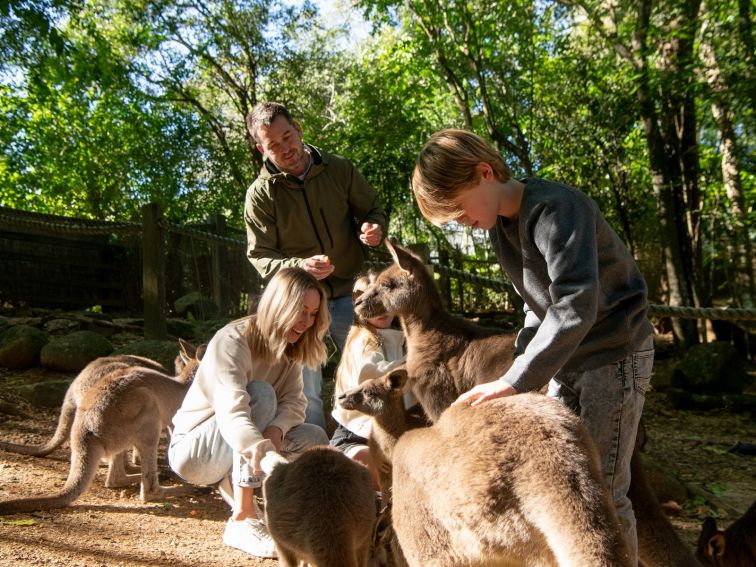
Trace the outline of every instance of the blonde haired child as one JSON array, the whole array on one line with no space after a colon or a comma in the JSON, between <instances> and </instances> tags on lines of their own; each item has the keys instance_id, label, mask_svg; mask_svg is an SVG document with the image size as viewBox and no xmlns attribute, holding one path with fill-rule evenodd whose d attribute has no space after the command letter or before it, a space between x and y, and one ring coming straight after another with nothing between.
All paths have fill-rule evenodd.
<instances>
[{"instance_id":1,"label":"blonde haired child","mask_svg":"<svg viewBox=\"0 0 756 567\"><path fill-rule=\"evenodd\" d=\"M516 341L517 359L507 372L497 380L477 386L460 396L456 403L480 404L488 400L537 389L549 383L549 394L580 414L600 451L605 480L636 558L637 545L634 513L627 493L630 483L630 462L638 425L651 376L654 354L652 328L647 317L647 288L643 276L625 245L608 223L593 200L570 185L533 177L514 179L499 153L486 141L469 130L449 129L434 133L419 154L412 178L412 188L423 215L437 225L451 220L488 231L499 262L525 303L525 323Z\"/></svg>"},{"instance_id":2,"label":"blonde haired child","mask_svg":"<svg viewBox=\"0 0 756 567\"><path fill-rule=\"evenodd\" d=\"M336 372L335 399L348 390L358 387L364 381L381 376L399 366L405 361L405 338L402 331L393 327L395 316L391 314L385 314L377 317L354 321L348 334L341 360ZM330 443L351 458L366 465L370 471L373 478L374 488L379 489L378 473L368 450L367 443L371 428L371 417L355 410L345 410L335 403L332 415L338 424ZM354 301L375 279L375 274L371 273L357 279L354 285L352 296ZM408 408L413 398L409 395L405 395L405 404Z\"/></svg>"},{"instance_id":3,"label":"blonde haired child","mask_svg":"<svg viewBox=\"0 0 756 567\"><path fill-rule=\"evenodd\" d=\"M168 452L170 467L187 482L200 485L218 485L222 495L232 506L232 514L226 525L223 540L225 544L259 557L275 557L275 547L256 507L254 492L261 484L260 459L271 450L289 456L297 455L310 446L328 444L328 439L321 427L304 422L307 403L303 390L302 366L323 364L327 354L323 338L328 329L330 321L326 292L314 277L301 268L284 268L277 272L263 292L255 314L230 323L218 331L209 343L188 393L173 420L174 430Z\"/></svg>"}]
</instances>

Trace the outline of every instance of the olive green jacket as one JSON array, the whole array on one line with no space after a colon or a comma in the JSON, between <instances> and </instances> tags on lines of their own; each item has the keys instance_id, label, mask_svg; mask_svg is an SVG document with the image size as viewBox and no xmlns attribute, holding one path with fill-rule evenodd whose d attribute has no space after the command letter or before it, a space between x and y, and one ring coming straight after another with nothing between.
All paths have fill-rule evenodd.
<instances>
[{"instance_id":1,"label":"olive green jacket","mask_svg":"<svg viewBox=\"0 0 756 567\"><path fill-rule=\"evenodd\" d=\"M326 254L334 265L334 272L322 282L331 298L350 295L355 277L362 269L366 253L359 239L360 226L364 221L381 225L384 236L387 231L387 216L380 206L377 194L354 166L344 158L326 153L308 144L314 162L303 181L292 175L280 172L269 160L265 161L258 177L247 191L244 212L248 243L247 255L251 263L267 282L281 267L304 267L305 259L318 254Z\"/></svg>"}]
</instances>

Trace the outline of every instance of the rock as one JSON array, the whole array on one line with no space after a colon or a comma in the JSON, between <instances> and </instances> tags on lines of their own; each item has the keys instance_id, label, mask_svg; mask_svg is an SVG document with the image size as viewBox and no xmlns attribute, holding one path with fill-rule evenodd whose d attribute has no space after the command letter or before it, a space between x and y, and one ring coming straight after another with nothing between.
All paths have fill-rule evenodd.
<instances>
[{"instance_id":1,"label":"rock","mask_svg":"<svg viewBox=\"0 0 756 567\"><path fill-rule=\"evenodd\" d=\"M179 298L174 303L174 308L177 314L182 315L187 315L191 314L195 319L206 320L217 316L219 312L217 305L210 299L203 296L198 292L191 292Z\"/></svg>"},{"instance_id":2,"label":"rock","mask_svg":"<svg viewBox=\"0 0 756 567\"><path fill-rule=\"evenodd\" d=\"M168 318L166 323L167 325L167 331L171 336L178 337L189 340L193 339L195 335L195 328L193 323L185 319Z\"/></svg>"},{"instance_id":3,"label":"rock","mask_svg":"<svg viewBox=\"0 0 756 567\"><path fill-rule=\"evenodd\" d=\"M41 350L48 341L47 335L42 331L34 327L26 325L14 325L0 332L0 366L15 369L26 369L36 366L39 362Z\"/></svg>"},{"instance_id":4,"label":"rock","mask_svg":"<svg viewBox=\"0 0 756 567\"><path fill-rule=\"evenodd\" d=\"M63 371L79 371L90 362L98 357L110 355L113 351L113 347L110 341L97 332L82 330L52 340L43 348L40 354L41 364L45 369Z\"/></svg>"},{"instance_id":5,"label":"rock","mask_svg":"<svg viewBox=\"0 0 756 567\"><path fill-rule=\"evenodd\" d=\"M72 380L53 380L55 381L41 382L16 386L13 389L17 394L36 407L44 407L55 408L61 406L66 392Z\"/></svg>"},{"instance_id":6,"label":"rock","mask_svg":"<svg viewBox=\"0 0 756 567\"><path fill-rule=\"evenodd\" d=\"M174 372L174 362L179 350L179 345L178 341L142 340L127 344L116 350L114 354L129 354L147 357L160 363L170 372Z\"/></svg>"},{"instance_id":7,"label":"rock","mask_svg":"<svg viewBox=\"0 0 756 567\"><path fill-rule=\"evenodd\" d=\"M671 381L672 386L690 393L700 394L713 393L725 393L738 394L742 392L748 378L743 360L731 344L724 342L715 342L693 346L689 349L674 369Z\"/></svg>"},{"instance_id":8,"label":"rock","mask_svg":"<svg viewBox=\"0 0 756 567\"><path fill-rule=\"evenodd\" d=\"M50 335L59 335L74 332L80 330L80 324L78 321L69 319L53 319L46 322L44 326L45 331Z\"/></svg>"},{"instance_id":9,"label":"rock","mask_svg":"<svg viewBox=\"0 0 756 567\"><path fill-rule=\"evenodd\" d=\"M196 324L195 331L194 340L196 344L207 344L216 332L227 324L231 320L227 319L215 319L213 320L201 321Z\"/></svg>"}]
</instances>

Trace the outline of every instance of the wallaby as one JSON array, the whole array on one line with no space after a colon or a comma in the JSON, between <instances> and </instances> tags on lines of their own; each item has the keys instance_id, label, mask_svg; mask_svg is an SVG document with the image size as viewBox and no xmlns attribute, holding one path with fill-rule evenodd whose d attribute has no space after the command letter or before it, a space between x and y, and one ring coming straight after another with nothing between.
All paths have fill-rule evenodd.
<instances>
[{"instance_id":1,"label":"wallaby","mask_svg":"<svg viewBox=\"0 0 756 567\"><path fill-rule=\"evenodd\" d=\"M756 566L756 502L754 502L741 518L737 520L725 530L718 530L715 518L708 517L704 520L701 533L698 540L697 556L703 565L721 567L737 567Z\"/></svg>"},{"instance_id":2,"label":"wallaby","mask_svg":"<svg viewBox=\"0 0 756 567\"><path fill-rule=\"evenodd\" d=\"M407 381L407 370L400 367L377 379L368 381L363 385L340 395L337 400L338 404L345 409L359 411L372 417L372 427L368 442L369 450L378 470L383 504L390 504L391 466L394 447L399 437L408 430L431 425L425 417L409 412L405 409L402 389Z\"/></svg>"},{"instance_id":3,"label":"wallaby","mask_svg":"<svg viewBox=\"0 0 756 567\"><path fill-rule=\"evenodd\" d=\"M39 457L47 456L62 445L69 435L76 411L83 398L93 385L105 376L110 375L114 372L130 368L139 367L147 368L164 374L168 372L164 366L148 358L134 355L118 355L114 356L100 357L85 366L76 377L69 386L64 397L56 429L52 437L45 443L38 445L26 445L7 442L0 442L0 450ZM115 457L110 460L105 486L113 488L128 485L130 481L126 475L126 468L125 463L126 451L119 457Z\"/></svg>"},{"instance_id":4,"label":"wallaby","mask_svg":"<svg viewBox=\"0 0 756 567\"><path fill-rule=\"evenodd\" d=\"M402 436L394 440L393 455L392 513L394 530L407 563L411 566L503 565L630 566L629 550L619 529L616 514L603 487L598 453L579 418L558 402L542 395L528 394L495 400L472 409L468 404L447 409L433 426L402 431L400 416L397 420L395 397L400 400L407 373L400 369L362 384L338 400L374 416L374 431L391 429ZM385 428L393 415L397 423Z\"/></svg>"},{"instance_id":5,"label":"wallaby","mask_svg":"<svg viewBox=\"0 0 756 567\"><path fill-rule=\"evenodd\" d=\"M376 512L375 496L369 471L366 467L353 461L337 450L329 447L314 447L301 454L296 460L289 462L275 452L268 452L260 464L267 474L263 486L266 525L275 543L280 563L285 567L297 567L301 560L313 567L367 567L371 552Z\"/></svg>"},{"instance_id":6,"label":"wallaby","mask_svg":"<svg viewBox=\"0 0 756 567\"><path fill-rule=\"evenodd\" d=\"M137 366L116 367L108 374L104 375L87 390L77 404L70 434L71 462L67 480L61 492L55 495L11 500L0 502L0 515L65 507L75 500L90 487L102 457L122 461L120 454L134 446L140 457L141 475L126 475L128 481L134 483L141 480L140 497L142 501L154 500L168 495L186 493L192 489L187 487L160 487L158 479L157 452L161 432L169 423L182 402L196 371L203 351L202 347L192 354L183 352L187 362L179 376L174 377L150 368ZM185 350L187 343L182 342L181 348Z\"/></svg>"},{"instance_id":7,"label":"wallaby","mask_svg":"<svg viewBox=\"0 0 756 567\"><path fill-rule=\"evenodd\" d=\"M445 309L434 281L419 258L408 250L385 239L386 245L395 263L384 269L373 284L355 301L355 312L362 317L372 317L387 312L395 313L399 318L406 336L408 350L406 368L412 382L412 390L432 421L437 420L441 414L457 397L477 384L494 380L503 375L513 362L515 332L497 333L451 315ZM646 567L688 567L698 565L693 554L679 538L645 483L638 486L638 480L634 475L631 482L631 495L636 513L639 537L647 538L639 542L640 561ZM651 509L659 513L648 513Z\"/></svg>"}]
</instances>

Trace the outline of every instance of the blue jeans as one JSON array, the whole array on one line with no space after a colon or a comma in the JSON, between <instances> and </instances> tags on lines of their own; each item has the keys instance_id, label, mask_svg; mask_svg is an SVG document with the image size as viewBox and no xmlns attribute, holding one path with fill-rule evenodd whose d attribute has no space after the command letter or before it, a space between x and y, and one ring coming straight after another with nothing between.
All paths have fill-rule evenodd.
<instances>
[{"instance_id":1,"label":"blue jeans","mask_svg":"<svg viewBox=\"0 0 756 567\"><path fill-rule=\"evenodd\" d=\"M174 435L171 439L168 451L168 461L171 469L187 482L198 485L213 485L229 475L241 459L222 438L215 415L187 433ZM277 398L271 385L261 381L253 381L246 387L251 397L251 418L255 425L262 433L277 414ZM288 431L283 440L282 453L285 458L295 457L311 446L328 444L328 438L320 428L309 424L302 424Z\"/></svg>"},{"instance_id":2,"label":"blue jeans","mask_svg":"<svg viewBox=\"0 0 756 567\"><path fill-rule=\"evenodd\" d=\"M597 446L601 459L605 483L609 490L631 549L631 564L637 564L637 540L635 516L627 494L630 484L630 462L634 447L637 430L645 399L645 393L649 390L654 356L653 340L650 336L639 350L618 362L592 370L581 372L559 372L549 383L548 395L559 400L581 417Z\"/></svg>"},{"instance_id":3,"label":"blue jeans","mask_svg":"<svg viewBox=\"0 0 756 567\"><path fill-rule=\"evenodd\" d=\"M323 379L321 367L313 368L303 367L303 374L304 392L307 399L307 406L305 422L320 426L325 432L326 426L321 393ZM353 320L353 309L351 295L328 300L331 317L330 334L341 353L343 350L347 335Z\"/></svg>"}]
</instances>

